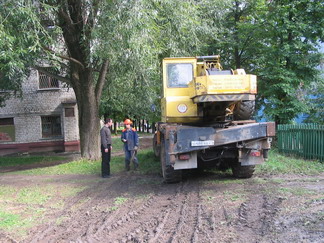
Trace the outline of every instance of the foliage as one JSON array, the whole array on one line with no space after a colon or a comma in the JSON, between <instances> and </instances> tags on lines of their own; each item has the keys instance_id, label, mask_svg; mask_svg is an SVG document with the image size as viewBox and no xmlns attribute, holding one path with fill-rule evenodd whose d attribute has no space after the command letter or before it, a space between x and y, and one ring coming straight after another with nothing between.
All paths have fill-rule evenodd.
<instances>
[{"instance_id":1,"label":"foliage","mask_svg":"<svg viewBox=\"0 0 324 243\"><path fill-rule=\"evenodd\" d=\"M160 118L159 110L161 87L161 61L164 57L220 54L225 68L242 67L259 76L259 88L258 105L264 107L265 114L279 123L290 122L299 112L306 112L313 108L306 105L305 90L309 89L311 82L317 87L318 74L317 67L321 57L318 53L317 45L323 40L324 21L322 17L323 5L320 1L302 0L291 1L236 0L223 0L219 1L205 0L191 1L173 0L149 0L105 1L101 0L81 1L38 1L36 5L31 0L2 1L0 9L0 89L19 91L22 81L30 67L43 71L42 64L55 66L61 75L47 73L70 85L75 90L79 111L79 124L82 156L94 159L99 158L98 139L98 111L100 107L100 115L106 114L118 120L128 117L135 119L144 118L150 121L156 121ZM12 93L2 93L2 101Z\"/></svg>"},{"instance_id":2,"label":"foliage","mask_svg":"<svg viewBox=\"0 0 324 243\"><path fill-rule=\"evenodd\" d=\"M2 1L0 4L0 90L6 91L0 94L0 106L4 105L4 101L13 93L19 92L21 88L21 81L27 77L29 73L28 67L34 64L36 60L41 56L41 52L40 52L42 44L49 43L50 40L43 26L37 17L37 9L31 6L27 8L22 0L16 1ZM31 29L35 31L27 31Z\"/></svg>"},{"instance_id":3,"label":"foliage","mask_svg":"<svg viewBox=\"0 0 324 243\"><path fill-rule=\"evenodd\" d=\"M218 27L220 33L218 39L211 40L207 50L208 54L220 54L223 65L226 69L235 68L244 68L248 71L254 71L262 54L262 40L264 20L263 15L266 10L266 6L264 0L253 0L235 1L228 0L215 2L211 1L206 2L210 2L209 11L211 11L216 18L209 17L209 20L213 21L212 24Z\"/></svg>"},{"instance_id":4,"label":"foliage","mask_svg":"<svg viewBox=\"0 0 324 243\"><path fill-rule=\"evenodd\" d=\"M189 56L197 54L202 45L200 35L205 27L201 23L197 6L193 1L171 1L143 0L139 1L125 1L120 6L113 5L113 11L103 19L104 22L98 30L98 35L109 36L110 41L105 45L97 49L109 53L110 65L110 73L101 106L101 112L120 120L126 117L147 119L155 121L160 118L159 110L160 106L161 80L161 64L162 58L172 56ZM153 105L157 110L152 109ZM115 33L118 33L117 38Z\"/></svg>"},{"instance_id":5,"label":"foliage","mask_svg":"<svg viewBox=\"0 0 324 243\"><path fill-rule=\"evenodd\" d=\"M213 4L205 0L209 15L213 12L215 17L211 21L212 25L220 26L219 38L208 42L208 54L219 53L226 68L244 68L250 73L258 75L259 83L258 100L257 104L259 108L263 106L267 117L279 123L288 123L300 113L308 111L305 94L311 83L318 81L318 67L320 60L318 45L323 39L324 20L320 17L323 10L323 4L318 1L305 0L289 1L275 1L251 0L219 1Z\"/></svg>"},{"instance_id":6,"label":"foliage","mask_svg":"<svg viewBox=\"0 0 324 243\"><path fill-rule=\"evenodd\" d=\"M308 116L305 120L304 122L307 123L315 123L319 124L324 125L324 77L322 76L319 80L318 82L313 82L310 88L310 92L307 92L308 97L307 104L309 108L309 112Z\"/></svg>"},{"instance_id":7,"label":"foliage","mask_svg":"<svg viewBox=\"0 0 324 243\"><path fill-rule=\"evenodd\" d=\"M308 111L305 101L304 91L308 88L313 81L317 80L319 74L317 67L320 61L320 56L318 52L318 41L323 41L323 31L324 23L323 18L320 17L323 10L323 4L318 1L300 0L296 1L272 1L268 6L269 9L265 15L266 21L263 44L264 60L258 71L260 77L259 94L259 101L265 108L265 112L278 123L287 123L293 119L297 114Z\"/></svg>"},{"instance_id":8,"label":"foliage","mask_svg":"<svg viewBox=\"0 0 324 243\"><path fill-rule=\"evenodd\" d=\"M28 0L19 0L22 9L35 14L30 18L34 25L24 25L18 33L16 25L29 16L24 16L19 20L6 18L6 26L13 26L15 40L24 40L24 33L28 33L36 44L31 47L31 43L17 43L17 48L32 48L36 53L28 58L33 62L25 61L21 64L24 68L32 65L47 75L56 78L72 87L76 95L79 112L80 144L82 156L94 159L99 158L98 139L99 104L101 103L101 113L107 113L116 118L121 119L127 116L133 118L145 118L151 120L157 120L159 116L158 112L152 112L152 106L159 107L159 94L161 90L160 79L160 62L163 57L175 55L191 55L197 53L201 45L200 36L202 25L199 19L196 1L161 1L157 0L105 1L98 0L86 1L39 1L35 4ZM59 74L50 73L43 68L44 63L48 65L55 66ZM12 12L17 16L22 13L15 13L13 4L6 6L8 14ZM4 35L9 37L11 32L6 28ZM101 101L102 91L107 95ZM22 67L19 67L22 74L26 72ZM21 84L22 78L17 79L17 84ZM41 61L36 63L38 57ZM16 54L20 52L15 50Z\"/></svg>"}]
</instances>

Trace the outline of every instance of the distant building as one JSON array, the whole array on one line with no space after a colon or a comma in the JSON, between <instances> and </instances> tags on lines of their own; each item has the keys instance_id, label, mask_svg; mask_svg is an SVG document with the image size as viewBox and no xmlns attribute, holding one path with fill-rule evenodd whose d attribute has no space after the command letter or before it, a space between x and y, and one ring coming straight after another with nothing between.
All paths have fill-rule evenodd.
<instances>
[{"instance_id":1,"label":"distant building","mask_svg":"<svg viewBox=\"0 0 324 243\"><path fill-rule=\"evenodd\" d=\"M6 101L5 107L0 108L0 155L23 152L65 151L79 151L80 147L79 142L78 111L76 103L75 93L72 88L65 87L56 79L50 77L38 71L33 70L30 76L22 85L22 98L12 98Z\"/></svg>"}]
</instances>

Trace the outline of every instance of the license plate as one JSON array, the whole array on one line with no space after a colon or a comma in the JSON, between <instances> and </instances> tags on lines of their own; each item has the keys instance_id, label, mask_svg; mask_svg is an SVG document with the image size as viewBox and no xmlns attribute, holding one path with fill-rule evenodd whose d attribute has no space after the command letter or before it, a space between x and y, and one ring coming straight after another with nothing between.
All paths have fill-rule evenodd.
<instances>
[{"instance_id":1,"label":"license plate","mask_svg":"<svg viewBox=\"0 0 324 243\"><path fill-rule=\"evenodd\" d=\"M214 140L208 140L204 141L191 141L191 146L209 146L214 145Z\"/></svg>"}]
</instances>

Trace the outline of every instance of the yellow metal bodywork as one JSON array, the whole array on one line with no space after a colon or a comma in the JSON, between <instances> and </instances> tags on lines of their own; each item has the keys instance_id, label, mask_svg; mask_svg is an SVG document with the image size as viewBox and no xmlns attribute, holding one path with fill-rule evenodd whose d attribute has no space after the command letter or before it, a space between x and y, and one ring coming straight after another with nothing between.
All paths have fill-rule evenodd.
<instances>
[{"instance_id":1,"label":"yellow metal bodywork","mask_svg":"<svg viewBox=\"0 0 324 243\"><path fill-rule=\"evenodd\" d=\"M192 83L191 81L190 88L190 94L191 98L201 95L210 94L238 94L245 93L256 94L257 90L256 83L256 75L214 75L212 76L204 76L196 77Z\"/></svg>"},{"instance_id":2,"label":"yellow metal bodywork","mask_svg":"<svg viewBox=\"0 0 324 243\"><path fill-rule=\"evenodd\" d=\"M196 58L165 58L163 61L163 97L161 102L162 118L162 122L183 122L185 118L186 122L197 121L198 119L197 108L197 104L193 103L189 95L192 88L188 86L189 87L168 87L167 78L168 78L167 71L167 64L172 64L185 63L192 64L193 68L193 77L197 76L196 75ZM178 106L187 107L186 112L180 112Z\"/></svg>"},{"instance_id":3,"label":"yellow metal bodywork","mask_svg":"<svg viewBox=\"0 0 324 243\"><path fill-rule=\"evenodd\" d=\"M198 110L198 104L197 97L210 96L216 97L220 102L223 95L251 94L255 95L257 91L256 76L251 74L246 75L244 69L232 70L232 75L208 75L205 63L198 62L196 57L184 57L182 58L165 58L163 61L163 97L161 101L162 119L163 122L186 123L194 122L200 120L201 117ZM185 87L171 87L168 79L169 79L168 75L172 76L172 72L178 74L182 71L178 69L169 71L169 67L178 64L183 64L188 66L192 65L192 78ZM222 68L218 60L215 66L220 69ZM215 101L207 98L208 102ZM241 96L236 96L238 100Z\"/></svg>"}]
</instances>

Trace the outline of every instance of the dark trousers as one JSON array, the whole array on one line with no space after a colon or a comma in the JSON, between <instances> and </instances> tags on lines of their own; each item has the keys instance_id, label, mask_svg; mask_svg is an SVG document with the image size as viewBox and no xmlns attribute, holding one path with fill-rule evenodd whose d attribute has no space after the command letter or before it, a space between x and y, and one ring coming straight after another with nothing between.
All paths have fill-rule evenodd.
<instances>
[{"instance_id":1,"label":"dark trousers","mask_svg":"<svg viewBox=\"0 0 324 243\"><path fill-rule=\"evenodd\" d=\"M104 145L101 145L102 161L102 168L101 166L102 172L102 176L106 176L110 175L110 166L111 152L110 145L108 145L108 152L105 152L105 150L103 146Z\"/></svg>"}]
</instances>

